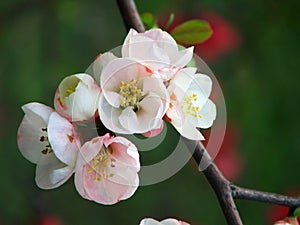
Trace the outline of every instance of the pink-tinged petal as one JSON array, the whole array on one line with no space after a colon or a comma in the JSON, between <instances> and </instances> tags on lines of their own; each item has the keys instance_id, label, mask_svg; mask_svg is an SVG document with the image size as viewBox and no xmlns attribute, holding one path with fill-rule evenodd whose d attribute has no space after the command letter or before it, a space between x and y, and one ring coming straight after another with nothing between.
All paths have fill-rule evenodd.
<instances>
[{"instance_id":1,"label":"pink-tinged petal","mask_svg":"<svg viewBox=\"0 0 300 225\"><path fill-rule=\"evenodd\" d=\"M201 108L200 109L199 113L201 116L201 118L189 117L189 118L195 126L205 129L211 127L216 117L216 107L214 103L209 99L208 99L205 105Z\"/></svg>"},{"instance_id":2,"label":"pink-tinged petal","mask_svg":"<svg viewBox=\"0 0 300 225\"><path fill-rule=\"evenodd\" d=\"M64 163L70 166L75 166L75 164L80 145L79 139L72 124L66 119L61 117L58 113L54 112L50 115L48 127L48 136L49 142L55 154L58 158L60 160Z\"/></svg>"},{"instance_id":3,"label":"pink-tinged petal","mask_svg":"<svg viewBox=\"0 0 300 225\"><path fill-rule=\"evenodd\" d=\"M122 47L123 49L127 49L128 55L123 55L123 57L129 57L134 59L142 63L147 63L145 64L152 63L163 63L169 65L170 61L170 60L166 52L166 51L158 46L158 43L151 39L147 37L139 35L138 35L131 37L128 44L124 44ZM140 50L143 49L143 51Z\"/></svg>"},{"instance_id":4,"label":"pink-tinged petal","mask_svg":"<svg viewBox=\"0 0 300 225\"><path fill-rule=\"evenodd\" d=\"M112 107L107 101L103 95L100 96L100 97L98 110L100 118L105 127L110 130L116 133L123 134L123 133L127 133L127 131L120 123L118 119L120 115L122 112L123 111L119 108Z\"/></svg>"},{"instance_id":5,"label":"pink-tinged petal","mask_svg":"<svg viewBox=\"0 0 300 225\"><path fill-rule=\"evenodd\" d=\"M116 184L124 186L127 188L120 198L120 200L125 199L133 195L139 185L139 178L137 172L137 168L127 163L124 164L122 161L119 161L112 156L111 155L113 162L114 167L109 167L107 171L108 175L109 173L111 175L106 179Z\"/></svg>"},{"instance_id":6,"label":"pink-tinged petal","mask_svg":"<svg viewBox=\"0 0 300 225\"><path fill-rule=\"evenodd\" d=\"M119 184L103 178L102 177L100 181L95 178L100 176L96 173L98 172L88 170L91 168L89 166L85 166L84 169L84 187L89 197L96 202L109 205L114 204L120 201L123 195L127 193L127 189L128 189L127 185L125 185Z\"/></svg>"},{"instance_id":7,"label":"pink-tinged petal","mask_svg":"<svg viewBox=\"0 0 300 225\"><path fill-rule=\"evenodd\" d=\"M72 174L74 170L74 168L67 165L58 160L54 153L50 152L45 155L42 156L37 165L36 170L36 182L39 187L43 189L50 189L55 188L61 185L69 179Z\"/></svg>"},{"instance_id":8,"label":"pink-tinged petal","mask_svg":"<svg viewBox=\"0 0 300 225\"><path fill-rule=\"evenodd\" d=\"M128 42L129 44L129 39L133 36L138 34L139 33L135 30L131 28L128 33L124 41L121 52L122 52L122 56L125 57L129 57L129 50L128 46L129 48Z\"/></svg>"},{"instance_id":9,"label":"pink-tinged petal","mask_svg":"<svg viewBox=\"0 0 300 225\"><path fill-rule=\"evenodd\" d=\"M160 127L161 128L151 130L147 132L142 134L144 137L148 137L148 138L157 136L158 135L162 132L164 125L163 120Z\"/></svg>"},{"instance_id":10,"label":"pink-tinged petal","mask_svg":"<svg viewBox=\"0 0 300 225\"><path fill-rule=\"evenodd\" d=\"M47 131L46 131L48 120L50 115L53 111L53 109L47 106L43 105L39 103L30 103L23 106L22 108L25 113L25 115L18 129L17 140L18 146L23 156L27 159L33 163L37 163L42 156L41 152L46 148L45 143L40 141L41 136L47 136Z\"/></svg>"},{"instance_id":11,"label":"pink-tinged petal","mask_svg":"<svg viewBox=\"0 0 300 225\"><path fill-rule=\"evenodd\" d=\"M71 121L73 120L75 121L79 121L79 118L75 118L74 115L73 115L69 113L70 109L66 105L65 106L61 100L60 92L59 88L57 88L55 93L54 102L54 106L56 111L62 116Z\"/></svg>"},{"instance_id":12,"label":"pink-tinged petal","mask_svg":"<svg viewBox=\"0 0 300 225\"><path fill-rule=\"evenodd\" d=\"M121 198L121 200L125 200L131 197L132 197L132 196L136 191L139 185L139 178L138 174L133 172L133 174L134 178L131 179L131 183L132 184L128 185L126 193L125 192Z\"/></svg>"},{"instance_id":13,"label":"pink-tinged petal","mask_svg":"<svg viewBox=\"0 0 300 225\"><path fill-rule=\"evenodd\" d=\"M150 38L155 41L156 44L161 48L170 56L176 55L178 53L178 49L176 41L173 38L170 34L158 28L154 28L154 29L149 30L144 33L143 33L139 35L143 35L146 37Z\"/></svg>"},{"instance_id":14,"label":"pink-tinged petal","mask_svg":"<svg viewBox=\"0 0 300 225\"><path fill-rule=\"evenodd\" d=\"M59 114L73 121L80 121L87 120L93 117L98 105L98 101L99 97L101 91L99 86L95 82L91 76L87 74L77 74L66 77L60 84L58 90L55 97L55 107Z\"/></svg>"},{"instance_id":15,"label":"pink-tinged petal","mask_svg":"<svg viewBox=\"0 0 300 225\"><path fill-rule=\"evenodd\" d=\"M110 137L106 136L105 138L104 136L104 144L106 147L110 147L112 149L112 153L111 154L113 158L122 163L129 166L137 172L140 170L140 165L139 154L137 149L135 145L124 137Z\"/></svg>"},{"instance_id":16,"label":"pink-tinged petal","mask_svg":"<svg viewBox=\"0 0 300 225\"><path fill-rule=\"evenodd\" d=\"M93 71L95 79L98 84L100 84L100 79L102 71L107 64L111 61L117 58L115 55L110 52L106 52L106 53L99 55L95 61L94 60L93 67Z\"/></svg>"},{"instance_id":17,"label":"pink-tinged petal","mask_svg":"<svg viewBox=\"0 0 300 225\"><path fill-rule=\"evenodd\" d=\"M90 162L99 152L103 147L103 138L107 136L106 134L104 137L96 137L89 141L83 144L78 153L76 168L81 167Z\"/></svg>"},{"instance_id":18,"label":"pink-tinged petal","mask_svg":"<svg viewBox=\"0 0 300 225\"><path fill-rule=\"evenodd\" d=\"M147 218L143 219L140 223L140 225L161 225L161 223L151 218Z\"/></svg>"},{"instance_id":19,"label":"pink-tinged petal","mask_svg":"<svg viewBox=\"0 0 300 225\"><path fill-rule=\"evenodd\" d=\"M84 185L84 166L81 167L76 169L75 175L74 177L74 181L77 192L84 198L90 200L92 199L90 198L85 190Z\"/></svg>"}]
</instances>

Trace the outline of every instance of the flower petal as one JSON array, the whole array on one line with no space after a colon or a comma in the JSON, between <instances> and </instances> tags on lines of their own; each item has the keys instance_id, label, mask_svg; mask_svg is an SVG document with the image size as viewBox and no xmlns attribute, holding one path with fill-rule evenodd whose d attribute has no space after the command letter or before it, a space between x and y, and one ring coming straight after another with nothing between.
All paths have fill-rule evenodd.
<instances>
[{"instance_id":1,"label":"flower petal","mask_svg":"<svg viewBox=\"0 0 300 225\"><path fill-rule=\"evenodd\" d=\"M42 156L42 157L39 161L36 168L36 182L39 187L43 189L50 189L55 188L61 185L69 179L69 178L72 174L74 170L74 168L70 167L58 160L54 153L53 152Z\"/></svg>"},{"instance_id":2,"label":"flower petal","mask_svg":"<svg viewBox=\"0 0 300 225\"><path fill-rule=\"evenodd\" d=\"M151 138L149 137L154 137L158 135L162 132L164 125L163 120L160 127L161 128L151 130L145 133L143 133L141 134L145 137Z\"/></svg>"},{"instance_id":3,"label":"flower petal","mask_svg":"<svg viewBox=\"0 0 300 225\"><path fill-rule=\"evenodd\" d=\"M84 166L80 166L82 167L77 168L75 173L74 180L75 185L76 189L81 196L86 199L91 200L91 198L90 198L85 190L84 185Z\"/></svg>"},{"instance_id":4,"label":"flower petal","mask_svg":"<svg viewBox=\"0 0 300 225\"><path fill-rule=\"evenodd\" d=\"M95 82L91 76L87 74L76 74L67 77L61 82L56 92L55 101L55 107L59 114L63 116L72 121L80 121L87 120L93 117L98 105L98 101L100 93L100 88Z\"/></svg>"},{"instance_id":5,"label":"flower petal","mask_svg":"<svg viewBox=\"0 0 300 225\"><path fill-rule=\"evenodd\" d=\"M103 146L103 137L100 137L98 136L89 141L84 143L82 147L80 149L78 153L77 162L76 168L81 167L90 162L99 152ZM106 137L107 135L103 136Z\"/></svg>"},{"instance_id":6,"label":"flower petal","mask_svg":"<svg viewBox=\"0 0 300 225\"><path fill-rule=\"evenodd\" d=\"M37 163L42 156L41 152L45 147L45 143L41 142L40 139L43 136L47 136L46 130L48 121L50 115L53 111L53 109L49 107L39 103L34 102L24 105L22 108L25 113L25 115L18 129L17 141L19 149L24 157L33 163Z\"/></svg>"},{"instance_id":7,"label":"flower petal","mask_svg":"<svg viewBox=\"0 0 300 225\"><path fill-rule=\"evenodd\" d=\"M170 219L166 219L160 222L162 225L189 225L188 223L181 221L179 221L175 219L169 218Z\"/></svg>"},{"instance_id":8,"label":"flower petal","mask_svg":"<svg viewBox=\"0 0 300 225\"><path fill-rule=\"evenodd\" d=\"M172 58L171 63L172 66L174 66L182 68L188 64L191 60L193 56L193 52L194 48L193 46L179 51L175 58Z\"/></svg>"},{"instance_id":9,"label":"flower petal","mask_svg":"<svg viewBox=\"0 0 300 225\"><path fill-rule=\"evenodd\" d=\"M48 136L49 142L55 154L58 158L60 160L64 163L71 166L75 166L75 164L80 144L79 138L78 138L73 126L68 120L62 117L58 113L54 112L50 116L49 120L48 129Z\"/></svg>"},{"instance_id":10,"label":"flower petal","mask_svg":"<svg viewBox=\"0 0 300 225\"><path fill-rule=\"evenodd\" d=\"M151 218L147 218L143 219L140 223L140 225L161 225L161 223Z\"/></svg>"},{"instance_id":11,"label":"flower petal","mask_svg":"<svg viewBox=\"0 0 300 225\"><path fill-rule=\"evenodd\" d=\"M139 104L139 109L136 114L130 106L124 109L119 117L120 124L130 133L144 133L154 129L158 129L160 127L162 118L164 110L164 105L159 96L153 93L151 93L144 98Z\"/></svg>"},{"instance_id":12,"label":"flower petal","mask_svg":"<svg viewBox=\"0 0 300 225\"><path fill-rule=\"evenodd\" d=\"M100 181L94 178L97 176L97 175L95 171L89 171L89 166L85 166L84 169L84 187L86 192L90 198L91 199L99 203L106 204L114 204L120 201L123 195L127 193L127 191L128 187L126 185L122 185L118 183L116 183L106 179L101 179Z\"/></svg>"},{"instance_id":13,"label":"flower petal","mask_svg":"<svg viewBox=\"0 0 300 225\"><path fill-rule=\"evenodd\" d=\"M112 155L116 160L121 162L125 165L132 167L137 173L140 169L140 165L139 154L137 149L135 145L124 137L110 137L106 136L105 138L104 136L104 144L106 147L110 146L112 150Z\"/></svg>"},{"instance_id":14,"label":"flower petal","mask_svg":"<svg viewBox=\"0 0 300 225\"><path fill-rule=\"evenodd\" d=\"M104 54L99 55L96 59L93 64L93 71L95 79L98 84L100 84L100 79L102 71L107 64L111 61L117 58L113 53L109 52L105 52Z\"/></svg>"},{"instance_id":15,"label":"flower petal","mask_svg":"<svg viewBox=\"0 0 300 225\"><path fill-rule=\"evenodd\" d=\"M116 133L122 134L124 133L128 133L128 132L120 123L118 118L122 112L123 111L119 108L112 107L105 98L104 95L101 95L100 97L98 110L99 112L100 119L106 128Z\"/></svg>"},{"instance_id":16,"label":"flower petal","mask_svg":"<svg viewBox=\"0 0 300 225\"><path fill-rule=\"evenodd\" d=\"M200 109L199 113L201 116L201 118L189 117L189 121L190 119L194 125L195 123L195 126L206 129L207 128L211 127L216 117L216 107L214 103L209 99L208 99L205 105Z\"/></svg>"},{"instance_id":17,"label":"flower petal","mask_svg":"<svg viewBox=\"0 0 300 225\"><path fill-rule=\"evenodd\" d=\"M103 69L101 76L101 88L106 99L108 103L115 107L119 107L119 103L116 99L114 94L112 99L111 96L111 92L119 93L120 87L122 81L127 83L133 80L139 80L148 77L152 74L145 66L137 62L132 59L126 58L120 58L112 61Z\"/></svg>"},{"instance_id":18,"label":"flower petal","mask_svg":"<svg viewBox=\"0 0 300 225\"><path fill-rule=\"evenodd\" d=\"M204 140L204 137L196 127L194 124L192 124L184 114L180 106L174 102L173 101L172 108L171 106L167 112L167 116L169 117L170 121L170 122L181 135L191 140Z\"/></svg>"},{"instance_id":19,"label":"flower petal","mask_svg":"<svg viewBox=\"0 0 300 225\"><path fill-rule=\"evenodd\" d=\"M191 83L190 87L189 88L189 92L195 92L199 94L203 99L207 99L210 96L212 88L212 81L210 77L206 75L197 73L196 75L195 73L194 79ZM200 108L202 106L201 104Z\"/></svg>"}]
</instances>

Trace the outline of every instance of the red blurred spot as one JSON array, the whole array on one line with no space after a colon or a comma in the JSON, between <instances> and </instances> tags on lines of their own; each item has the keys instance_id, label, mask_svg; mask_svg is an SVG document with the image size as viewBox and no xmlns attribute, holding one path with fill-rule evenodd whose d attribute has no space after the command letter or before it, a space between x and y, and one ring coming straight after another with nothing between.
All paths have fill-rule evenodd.
<instances>
[{"instance_id":1,"label":"red blurred spot","mask_svg":"<svg viewBox=\"0 0 300 225\"><path fill-rule=\"evenodd\" d=\"M289 211L289 207L282 206L278 205L270 205L270 206L267 213L267 224L273 224L277 221L281 220L288 216ZM287 194L285 195L292 196L297 196L299 195L299 191L295 191L294 190L287 192ZM300 222L300 217L298 217L298 222Z\"/></svg>"},{"instance_id":2,"label":"red blurred spot","mask_svg":"<svg viewBox=\"0 0 300 225\"><path fill-rule=\"evenodd\" d=\"M241 42L241 37L237 29L227 20L221 16L214 12L204 9L199 12L195 11L185 15L183 11L175 12L175 18L172 24L167 31L171 32L176 26L188 20L193 19L199 19L207 21L210 25L213 31L212 36L206 41L195 46L195 53L207 62L212 62L217 60L233 50L238 47ZM160 27L164 28L166 23L167 23L168 17L165 17L158 21ZM167 12L165 15L169 15Z\"/></svg>"},{"instance_id":3,"label":"red blurred spot","mask_svg":"<svg viewBox=\"0 0 300 225\"><path fill-rule=\"evenodd\" d=\"M233 181L235 180L241 175L243 167L243 161L242 157L239 153L239 146L238 148L239 140L239 135L238 129L234 124L230 123L227 126L224 138L221 147L214 160L216 164L227 179ZM202 131L206 139L204 142L205 147L207 143L210 131ZM218 134L214 134L214 136L218 136Z\"/></svg>"},{"instance_id":4,"label":"red blurred spot","mask_svg":"<svg viewBox=\"0 0 300 225\"><path fill-rule=\"evenodd\" d=\"M211 12L204 12L201 16L201 18L209 22L213 31L212 36L208 40L203 43L196 46L195 51L198 55L206 61L211 62L216 60L235 49L241 42L241 38L239 33L234 26L219 15L215 13Z\"/></svg>"},{"instance_id":5,"label":"red blurred spot","mask_svg":"<svg viewBox=\"0 0 300 225\"><path fill-rule=\"evenodd\" d=\"M45 217L41 217L38 222L38 225L63 225L63 223L58 217L54 216L43 216Z\"/></svg>"}]
</instances>

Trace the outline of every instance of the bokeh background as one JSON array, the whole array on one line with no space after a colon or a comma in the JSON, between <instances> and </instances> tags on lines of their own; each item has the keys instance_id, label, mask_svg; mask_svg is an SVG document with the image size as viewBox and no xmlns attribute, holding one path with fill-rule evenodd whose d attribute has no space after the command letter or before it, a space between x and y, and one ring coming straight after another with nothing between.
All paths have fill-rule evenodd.
<instances>
[{"instance_id":1,"label":"bokeh background","mask_svg":"<svg viewBox=\"0 0 300 225\"><path fill-rule=\"evenodd\" d=\"M66 0L5 0L0 2L0 159L0 225L26 224L41 225L101 224L106 225L137 225L143 217L153 217L159 220L170 217L180 218L194 225L226 224L215 196L202 174L198 172L193 161L189 162L181 171L171 178L159 184L139 188L133 197L114 206L105 206L82 199L75 191L72 179L62 186L54 190L45 191L37 188L34 182L35 166L23 158L16 145L16 132L23 115L20 106L31 101L38 101L53 106L53 95L58 84L64 76L84 71L97 55L121 44L125 36L126 32L115 1L107 0L98 1L94 0L78 1ZM214 33L211 39L196 48L197 53L206 61L214 72L222 86L226 102L229 122L224 144L216 161L227 176L236 183L242 186L275 192L294 194L300 194L300 149L299 132L300 122L299 115L300 103L299 40L300 2L296 0L278 1L262 0L230 0L224 1L208 0L170 1L172 0L136 1L140 12L149 12L158 16L159 22L163 27L170 12L175 12L175 24L190 18L206 19L211 23ZM245 224L271 224L276 217L284 216L286 209L255 202L237 200L237 204ZM166 145L151 155L155 158L166 157ZM142 163L153 160L145 154L141 154ZM176 138L172 131L167 138Z\"/></svg>"}]
</instances>

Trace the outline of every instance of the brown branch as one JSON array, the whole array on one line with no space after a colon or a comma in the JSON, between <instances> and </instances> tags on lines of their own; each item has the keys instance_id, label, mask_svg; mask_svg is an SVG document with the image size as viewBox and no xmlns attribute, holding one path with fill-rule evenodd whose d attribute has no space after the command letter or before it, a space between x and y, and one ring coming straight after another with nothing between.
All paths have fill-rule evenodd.
<instances>
[{"instance_id":1,"label":"brown branch","mask_svg":"<svg viewBox=\"0 0 300 225\"><path fill-rule=\"evenodd\" d=\"M296 208L300 206L300 198L295 197L291 197L274 193L265 192L261 191L244 188L235 185L231 185L232 194L235 199L245 199L250 200L267 203L275 204L285 206L292 208Z\"/></svg>"},{"instance_id":2,"label":"brown branch","mask_svg":"<svg viewBox=\"0 0 300 225\"><path fill-rule=\"evenodd\" d=\"M134 1L135 0L117 0L118 5L124 22L127 29L128 30L131 28L133 28L139 32L144 32L145 30L145 28L142 22L136 7Z\"/></svg>"},{"instance_id":3,"label":"brown branch","mask_svg":"<svg viewBox=\"0 0 300 225\"><path fill-rule=\"evenodd\" d=\"M186 144L192 153L194 159L210 184L216 194L228 224L231 225L242 225L242 222L235 204L234 199L244 199L287 206L293 209L300 206L300 199L277 194L247 189L234 185L224 177L209 155L205 148L201 143L184 139ZM133 0L117 0L124 22L128 30L133 28L140 32L146 31L140 18ZM205 168L201 168L201 164L205 166Z\"/></svg>"}]
</instances>

